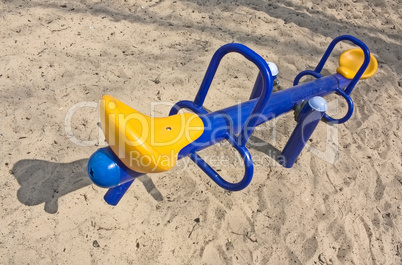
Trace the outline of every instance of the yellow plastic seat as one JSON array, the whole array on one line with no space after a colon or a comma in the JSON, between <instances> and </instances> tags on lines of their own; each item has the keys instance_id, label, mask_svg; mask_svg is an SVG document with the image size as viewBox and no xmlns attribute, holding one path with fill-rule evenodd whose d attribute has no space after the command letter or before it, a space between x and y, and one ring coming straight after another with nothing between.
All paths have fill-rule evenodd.
<instances>
[{"instance_id":1,"label":"yellow plastic seat","mask_svg":"<svg viewBox=\"0 0 402 265\"><path fill-rule=\"evenodd\" d=\"M359 48L351 49L346 51L342 53L339 59L339 66L337 69L337 73L341 74L344 77L348 79L352 79L356 74L363 63L364 59L364 52ZM378 68L378 64L376 58L370 53L370 61L368 66L363 74L360 79L365 79L370 77L374 75Z\"/></svg>"},{"instance_id":2,"label":"yellow plastic seat","mask_svg":"<svg viewBox=\"0 0 402 265\"><path fill-rule=\"evenodd\" d=\"M153 118L145 115L135 110L111 96L106 95L102 97L100 106L101 124L107 141L114 152L126 166L135 171L142 173L153 173L166 171L170 169L176 164L178 155L180 150L201 136L204 130L204 124L197 114L185 113L178 114L163 118Z\"/></svg>"}]
</instances>

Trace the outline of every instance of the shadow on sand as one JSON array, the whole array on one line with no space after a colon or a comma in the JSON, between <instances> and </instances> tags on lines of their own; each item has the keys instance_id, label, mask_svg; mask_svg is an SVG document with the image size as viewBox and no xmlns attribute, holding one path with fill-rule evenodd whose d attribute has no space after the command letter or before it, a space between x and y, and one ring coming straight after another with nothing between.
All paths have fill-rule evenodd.
<instances>
[{"instance_id":1,"label":"shadow on sand","mask_svg":"<svg viewBox=\"0 0 402 265\"><path fill-rule=\"evenodd\" d=\"M44 210L48 213L55 214L58 210L58 199L63 196L71 192L75 191L92 184L91 180L87 175L86 170L88 159L83 159L68 163L58 163L41 160L20 160L13 166L12 173L21 186L17 193L18 200L22 203L28 206L35 206L45 202ZM156 188L153 182L148 176L144 175L139 179L143 184L147 191L156 201L163 201L163 196Z\"/></svg>"}]
</instances>

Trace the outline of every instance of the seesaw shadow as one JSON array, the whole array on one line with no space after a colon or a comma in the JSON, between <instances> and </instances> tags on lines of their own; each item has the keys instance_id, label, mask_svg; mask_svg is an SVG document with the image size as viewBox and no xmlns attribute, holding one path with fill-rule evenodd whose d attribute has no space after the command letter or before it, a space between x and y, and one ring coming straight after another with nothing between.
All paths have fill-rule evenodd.
<instances>
[{"instance_id":1,"label":"seesaw shadow","mask_svg":"<svg viewBox=\"0 0 402 265\"><path fill-rule=\"evenodd\" d=\"M251 135L249 139L254 144L247 144L247 147L263 153L270 157L280 164L284 162L281 159L282 155L280 150L275 147L269 143L253 135Z\"/></svg>"},{"instance_id":2,"label":"seesaw shadow","mask_svg":"<svg viewBox=\"0 0 402 265\"><path fill-rule=\"evenodd\" d=\"M58 199L63 196L71 192L75 191L92 184L91 180L87 175L86 170L88 159L83 159L68 163L58 163L41 160L20 160L13 166L12 173L21 186L17 193L18 200L22 203L28 206L38 205L44 203L44 210L48 213L55 214L58 210ZM144 175L139 179L143 184L147 191L155 200L159 201L163 200L163 196L156 188L153 182L148 176Z\"/></svg>"}]
</instances>

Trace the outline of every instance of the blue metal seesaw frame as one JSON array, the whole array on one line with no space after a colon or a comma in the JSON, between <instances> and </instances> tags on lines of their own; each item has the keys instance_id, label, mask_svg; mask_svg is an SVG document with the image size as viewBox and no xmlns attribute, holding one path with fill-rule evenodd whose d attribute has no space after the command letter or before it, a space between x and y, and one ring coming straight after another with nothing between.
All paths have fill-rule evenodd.
<instances>
[{"instance_id":1,"label":"blue metal seesaw frame","mask_svg":"<svg viewBox=\"0 0 402 265\"><path fill-rule=\"evenodd\" d=\"M175 104L168 115L177 114L180 109L188 109L199 115L205 126L203 134L199 138L182 149L178 155L178 159L188 156L215 182L224 189L235 191L244 189L251 182L254 170L252 158L246 146L247 142L255 127L289 111L298 109L297 114L297 125L282 152L284 166L288 168L292 167L307 141L321 119L331 123L344 123L351 117L354 107L350 94L369 64L370 60L370 51L363 42L350 35L344 35L336 38L331 42L315 70L307 70L300 73L295 78L293 87L273 93L273 82L274 78L266 61L260 56L249 48L241 44L233 43L225 45L218 49L213 56L194 101L181 101ZM203 104L215 74L222 58L232 52L239 53L258 67L259 73L255 83L249 100L234 106L210 113L203 108ZM135 179L143 174L127 168L113 152L109 146L97 150L90 158L88 164L88 173L94 183L102 187L109 188L104 198L110 205L116 205ZM227 140L240 154L243 159L245 167L244 177L237 183L228 182L223 178L197 154L197 152L223 140ZM337 43L345 40L353 43L361 48L364 54L364 61L353 79L347 79L339 74L335 74L323 77L321 72L327 60ZM326 102L322 97L332 93L336 93L345 99L348 105L348 111L343 118L335 119L326 114ZM307 83L299 84L300 79L307 75L317 78Z\"/></svg>"}]
</instances>

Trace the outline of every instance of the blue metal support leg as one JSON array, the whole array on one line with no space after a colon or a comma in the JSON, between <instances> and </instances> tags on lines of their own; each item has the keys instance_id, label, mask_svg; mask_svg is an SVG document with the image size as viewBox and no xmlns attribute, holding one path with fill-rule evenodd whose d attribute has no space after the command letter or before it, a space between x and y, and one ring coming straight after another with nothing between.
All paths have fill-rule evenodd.
<instances>
[{"instance_id":1,"label":"blue metal support leg","mask_svg":"<svg viewBox=\"0 0 402 265\"><path fill-rule=\"evenodd\" d=\"M317 96L307 101L298 115L297 120L297 124L294 130L282 152L283 162L283 166L287 168L291 168L315 129L327 109L327 104L324 98Z\"/></svg>"},{"instance_id":2,"label":"blue metal support leg","mask_svg":"<svg viewBox=\"0 0 402 265\"><path fill-rule=\"evenodd\" d=\"M109 189L105 195L104 198L107 203L111 205L116 206L131 185L133 183L134 179L132 180L127 182L116 187Z\"/></svg>"}]
</instances>

